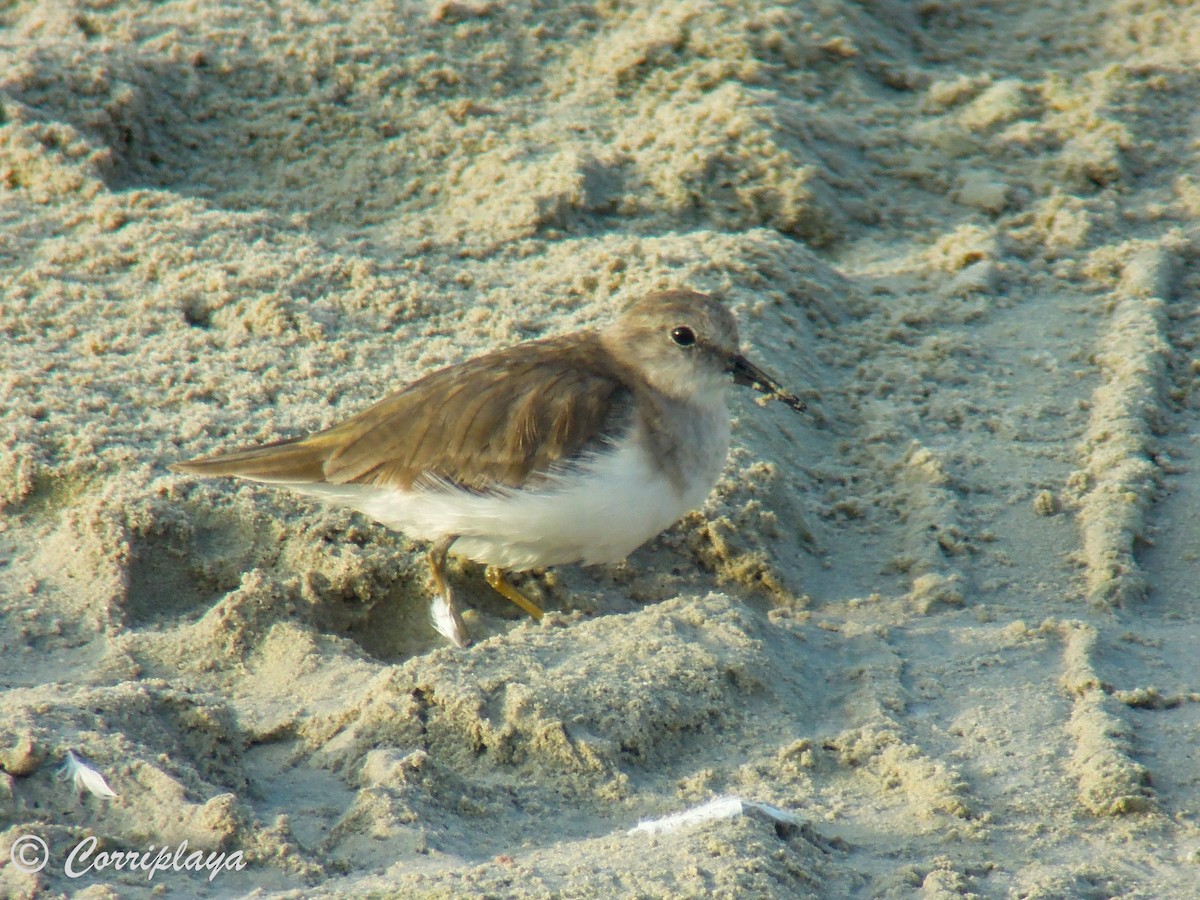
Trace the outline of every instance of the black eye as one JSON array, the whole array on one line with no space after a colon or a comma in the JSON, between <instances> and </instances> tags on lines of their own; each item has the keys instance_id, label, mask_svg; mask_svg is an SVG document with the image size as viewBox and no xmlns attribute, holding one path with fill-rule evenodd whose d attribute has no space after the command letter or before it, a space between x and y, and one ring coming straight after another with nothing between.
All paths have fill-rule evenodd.
<instances>
[{"instance_id":1,"label":"black eye","mask_svg":"<svg viewBox=\"0 0 1200 900\"><path fill-rule=\"evenodd\" d=\"M696 341L695 335L691 328L684 326L675 327L671 332L671 339L678 345L682 347L691 347Z\"/></svg>"}]
</instances>

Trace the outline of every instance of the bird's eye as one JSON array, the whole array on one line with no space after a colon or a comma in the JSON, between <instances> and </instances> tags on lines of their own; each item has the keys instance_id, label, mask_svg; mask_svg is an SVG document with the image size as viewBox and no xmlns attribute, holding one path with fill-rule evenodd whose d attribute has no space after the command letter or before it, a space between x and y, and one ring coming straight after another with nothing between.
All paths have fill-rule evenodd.
<instances>
[{"instance_id":1,"label":"bird's eye","mask_svg":"<svg viewBox=\"0 0 1200 900\"><path fill-rule=\"evenodd\" d=\"M694 333L691 328L684 326L675 327L671 332L671 339L678 345L682 347L691 347L695 342L696 338Z\"/></svg>"}]
</instances>

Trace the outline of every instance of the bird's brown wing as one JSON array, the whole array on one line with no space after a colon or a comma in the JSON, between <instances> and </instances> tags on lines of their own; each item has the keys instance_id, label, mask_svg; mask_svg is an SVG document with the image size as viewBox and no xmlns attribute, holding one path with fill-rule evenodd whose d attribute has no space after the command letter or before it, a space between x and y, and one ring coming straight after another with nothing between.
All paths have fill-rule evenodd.
<instances>
[{"instance_id":1,"label":"bird's brown wing","mask_svg":"<svg viewBox=\"0 0 1200 900\"><path fill-rule=\"evenodd\" d=\"M600 445L603 434L631 420L630 390L592 334L582 334L527 343L434 372L340 424L311 436L181 464L172 468L196 474L233 475L276 483L380 484L408 488L419 478L432 477L477 491L527 485L554 467Z\"/></svg>"}]
</instances>

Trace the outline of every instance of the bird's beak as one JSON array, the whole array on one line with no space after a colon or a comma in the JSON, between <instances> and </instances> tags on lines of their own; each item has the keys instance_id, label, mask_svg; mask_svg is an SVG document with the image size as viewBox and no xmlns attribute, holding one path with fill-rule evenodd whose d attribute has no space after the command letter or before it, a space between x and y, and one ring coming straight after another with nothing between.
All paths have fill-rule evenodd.
<instances>
[{"instance_id":1,"label":"bird's beak","mask_svg":"<svg viewBox=\"0 0 1200 900\"><path fill-rule=\"evenodd\" d=\"M734 354L729 359L726 371L730 374L736 384L750 387L759 392L767 395L768 399L779 400L798 412L806 411L806 404L795 395L785 392L773 378L753 364L740 354Z\"/></svg>"}]
</instances>

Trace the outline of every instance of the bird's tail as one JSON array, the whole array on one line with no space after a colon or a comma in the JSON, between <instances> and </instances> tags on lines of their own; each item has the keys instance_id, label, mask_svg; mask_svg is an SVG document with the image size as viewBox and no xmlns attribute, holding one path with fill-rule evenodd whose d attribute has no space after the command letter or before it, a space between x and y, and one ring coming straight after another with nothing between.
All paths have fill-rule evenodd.
<instances>
[{"instance_id":1,"label":"bird's tail","mask_svg":"<svg viewBox=\"0 0 1200 900\"><path fill-rule=\"evenodd\" d=\"M296 484L319 482L324 480L324 466L329 452L320 434L285 440L257 447L247 448L173 464L169 466L172 471L201 476L234 476L265 483Z\"/></svg>"}]
</instances>

